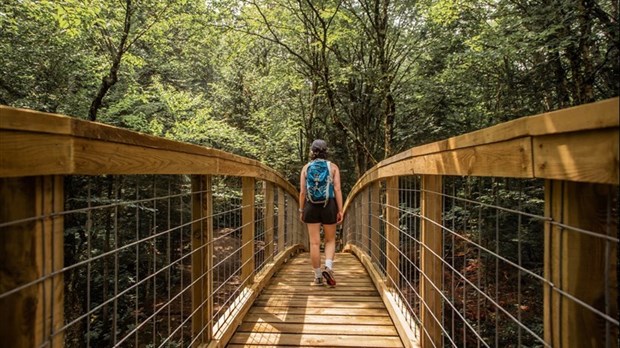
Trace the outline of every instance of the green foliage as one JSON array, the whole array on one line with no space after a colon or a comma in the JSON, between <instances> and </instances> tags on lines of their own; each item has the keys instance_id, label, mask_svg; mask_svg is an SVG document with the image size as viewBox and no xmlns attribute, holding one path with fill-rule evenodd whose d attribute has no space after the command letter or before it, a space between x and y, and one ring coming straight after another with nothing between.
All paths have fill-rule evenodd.
<instances>
[{"instance_id":1,"label":"green foliage","mask_svg":"<svg viewBox=\"0 0 620 348\"><path fill-rule=\"evenodd\" d=\"M0 103L87 118L92 103L118 52L122 51L117 82L104 94L97 121L154 135L220 149L260 160L285 174L291 182L297 182L301 166L307 160L308 144L315 138L325 138L330 145L330 158L340 165L345 193L364 171L387 156L413 146L453 136L515 118L616 96L620 87L618 12L611 2L496 0L491 1L469 0L369 0L339 1L335 0L175 1L134 1L126 45L121 47L126 15L125 2L100 0L4 0L0 9ZM471 225L479 238L494 238L493 220L501 220L505 226L515 223L514 216L486 208L476 212L454 205L445 216L459 225ZM462 183L480 186L476 198L492 204L498 198L504 206L519 205L526 211L538 209L540 192L529 192L524 198L505 182ZM533 252L529 260L536 264L541 234L536 221L522 221L521 243ZM83 261L85 250L83 228L67 228L67 256ZM95 221L92 251L98 253L105 249L104 236L110 231L104 216ZM515 231L501 230L500 247L514 258ZM77 269L70 279L75 303L80 304L78 286L85 273ZM91 341L109 342L109 333L100 325L90 331ZM124 312L118 326L129 331L133 323L129 314ZM78 330L67 334L79 347L84 338ZM127 286L137 280L127 277L120 286ZM101 191L110 183L103 181L95 184ZM220 193L229 199L237 194L233 191ZM101 204L112 198L101 192ZM85 226L83 218L71 226ZM75 189L84 188L84 182L76 182ZM131 221L133 211L124 216ZM99 295L103 287L92 290Z\"/></svg>"}]
</instances>

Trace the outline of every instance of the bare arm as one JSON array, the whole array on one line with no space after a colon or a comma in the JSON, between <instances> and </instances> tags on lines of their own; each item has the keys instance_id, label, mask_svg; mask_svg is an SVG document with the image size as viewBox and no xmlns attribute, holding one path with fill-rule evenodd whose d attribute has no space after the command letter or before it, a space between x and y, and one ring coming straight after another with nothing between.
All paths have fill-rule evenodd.
<instances>
[{"instance_id":1,"label":"bare arm","mask_svg":"<svg viewBox=\"0 0 620 348\"><path fill-rule=\"evenodd\" d=\"M299 204L299 212L300 220L302 220L302 214L306 200L306 184L305 186L306 179L307 163L303 168L300 175L300 183Z\"/></svg>"},{"instance_id":2,"label":"bare arm","mask_svg":"<svg viewBox=\"0 0 620 348\"><path fill-rule=\"evenodd\" d=\"M333 182L334 188L335 197L338 209L337 219L337 223L342 222L343 218L343 201L341 189L341 184L339 167L334 164Z\"/></svg>"}]
</instances>

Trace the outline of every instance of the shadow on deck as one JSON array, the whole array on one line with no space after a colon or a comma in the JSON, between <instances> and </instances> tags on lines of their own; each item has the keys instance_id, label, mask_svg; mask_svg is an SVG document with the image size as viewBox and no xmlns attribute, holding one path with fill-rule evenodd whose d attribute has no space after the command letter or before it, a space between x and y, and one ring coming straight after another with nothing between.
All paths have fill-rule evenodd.
<instances>
[{"instance_id":1,"label":"shadow on deck","mask_svg":"<svg viewBox=\"0 0 620 348\"><path fill-rule=\"evenodd\" d=\"M336 288L310 285L313 276L308 253L302 253L290 260L271 280L269 284L257 299L230 341L227 347L236 347L267 346L271 347L288 346L317 347L321 346L340 347L404 347L385 306L367 271L354 255L347 253L336 254L335 268L337 284Z\"/></svg>"}]
</instances>

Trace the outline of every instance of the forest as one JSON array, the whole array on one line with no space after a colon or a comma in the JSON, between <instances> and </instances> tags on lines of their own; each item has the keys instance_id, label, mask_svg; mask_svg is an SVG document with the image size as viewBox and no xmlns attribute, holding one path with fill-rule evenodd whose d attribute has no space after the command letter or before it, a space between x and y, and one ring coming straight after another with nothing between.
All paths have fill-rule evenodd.
<instances>
[{"instance_id":1,"label":"forest","mask_svg":"<svg viewBox=\"0 0 620 348\"><path fill-rule=\"evenodd\" d=\"M620 82L618 61L620 45L617 2L570 0L318 0L185 0L175 1L153 0L2 0L0 23L0 104L68 115L88 119L155 135L221 149L262 161L285 174L293 183L298 182L298 169L307 159L308 145L315 138L325 138L330 145L330 155L342 169L345 193L363 172L381 160L410 147L478 129L516 118L617 96Z\"/></svg>"},{"instance_id":2,"label":"forest","mask_svg":"<svg viewBox=\"0 0 620 348\"><path fill-rule=\"evenodd\" d=\"M619 96L620 84L620 35L618 1L570 0L0 0L0 104L65 115L222 150L258 160L281 172L292 183L298 186L299 170L308 160L308 145L318 137L329 143L329 156L341 169L345 197L359 177L380 161L409 148L527 116ZM95 178L73 177L65 179L68 212L100 204L105 208L92 216L78 215L65 219L65 263L76 264L128 241L149 239L149 229L156 230L157 214L168 210L168 220L188 221L189 196L175 197L170 192L191 187L188 177L101 177ZM88 270L76 268L65 274L68 319L89 309L83 298L90 291L95 305L109 299L113 290L106 280L115 265L117 274L138 275L142 269L159 269L171 260L135 258L154 250L168 250L168 259L182 255L190 232L181 229L179 246L170 247L170 238L147 242L119 256L103 258L104 262L88 264ZM454 178L453 196L463 196L474 188L482 202L500 201L534 215L540 213L543 193L539 185L529 191L529 181L515 189L513 181ZM106 329L109 321L126 331L134 330L136 317L128 310L112 320L105 305L97 325L84 320L66 332L68 346L108 346L117 338ZM516 218L453 203L443 218L458 226L475 225L474 231L490 245L500 245L499 237L484 235L482 227L488 219L490 228ZM229 228L241 218L236 208L221 208L240 197L238 183L219 178L213 183L233 199L214 197L219 210L234 211L216 220L215 229L230 231L229 239L238 239L240 231ZM537 273L542 262L542 224L528 220L524 242L530 254L524 261ZM166 207L148 206L139 199L157 191L174 198ZM500 230L508 258L515 258L514 230ZM147 296L167 286L154 281L145 285ZM116 215L128 229L114 236ZM415 222L403 218L401 228L414 230ZM184 279L183 270L174 275L169 272L166 281ZM530 303L540 313L540 295ZM125 287L136 279L119 277ZM526 289L542 290L533 280ZM91 276L102 283L90 289ZM137 305L137 298L129 298L126 306ZM453 259L467 252L454 249ZM509 331L501 339L511 340Z\"/></svg>"}]
</instances>

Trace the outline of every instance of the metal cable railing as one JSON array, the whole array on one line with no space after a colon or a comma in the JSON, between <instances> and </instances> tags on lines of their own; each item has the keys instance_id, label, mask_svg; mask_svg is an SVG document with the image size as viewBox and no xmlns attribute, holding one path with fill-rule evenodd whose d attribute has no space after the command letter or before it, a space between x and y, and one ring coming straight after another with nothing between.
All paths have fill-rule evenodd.
<instances>
[{"instance_id":1,"label":"metal cable railing","mask_svg":"<svg viewBox=\"0 0 620 348\"><path fill-rule=\"evenodd\" d=\"M236 325L278 266L307 242L297 215L296 190L279 175L255 161L217 151L54 115L0 107L0 200L0 306L1 310L0 341L10 346L196 346L205 344L226 345ZM377 285L405 345L429 347L456 346L497 347L503 346L610 347L618 344L618 98L518 120L454 138L408 150L378 164L358 181L345 204L344 242L363 262Z\"/></svg>"},{"instance_id":2,"label":"metal cable railing","mask_svg":"<svg viewBox=\"0 0 620 348\"><path fill-rule=\"evenodd\" d=\"M430 337L431 333L422 323L420 312L433 305L427 302L419 287L424 279L440 298L441 310L431 314L431 320L437 323L442 339L432 346L445 347L478 346L482 347L525 346L553 346L544 339L545 288L549 288L560 297L587 312L596 321L600 331L593 333L612 346L616 343L618 326L615 294L616 288L617 257L612 251L618 249L617 228L617 192L610 192L599 205L607 207L602 216L590 216L581 218L604 221L606 234L560 224L545 214L543 181L472 177L445 177L442 191L425 191L420 188L420 176L402 176L393 194L399 198L398 205L386 205L386 191L376 190L381 196L373 197L369 190L362 190L358 195L359 204L351 202L352 211L345 223L346 239L369 257L393 290L412 330L418 335ZM595 250L605 251L601 258L609 261L589 272L602 274L603 294L594 305L582 297L558 286L545 272L545 224L562 227L553 237L562 239L565 234L575 234L582 242L598 246ZM420 198L423 192L441 202L441 221L433 221L421 214ZM441 236L441 249L433 250L423 242L421 232L423 220L436 225ZM421 253L425 251L441 262L441 275L435 283L421 265ZM384 229L371 226L374 219L382 226L391 227L398 232L398 238L393 240L387 237ZM387 209L398 211L398 217L396 225L386 219ZM571 245L561 244L559 254L571 254ZM387 255L390 245L397 255ZM388 268L395 268L397 272L389 272Z\"/></svg>"},{"instance_id":3,"label":"metal cable railing","mask_svg":"<svg viewBox=\"0 0 620 348\"><path fill-rule=\"evenodd\" d=\"M257 162L225 153L68 118L22 110L3 108L0 130L2 170L0 174L0 262L0 340L3 346L60 347L190 347L220 342L225 344L236 328L234 324L247 310L267 280L285 259L302 248L302 226L296 217L296 190L276 173ZM44 161L55 145L65 143L73 149L60 155L52 165L62 164L62 168L49 170ZM26 164L39 144L48 142L37 166ZM20 122L23 117L32 117L32 125ZM63 127L68 123L75 123L74 127ZM114 149L105 154L108 145ZM20 140L11 141L16 134Z\"/></svg>"},{"instance_id":4,"label":"metal cable railing","mask_svg":"<svg viewBox=\"0 0 620 348\"><path fill-rule=\"evenodd\" d=\"M100 346L141 346L147 343L152 346L192 346L207 332L216 337L224 326L215 324L232 311L230 306L240 306L237 298L251 281L251 277L242 278L242 269L251 261L242 259L242 247L250 243L256 250L252 257L256 266L252 271L252 277L261 271L275 255L273 245L277 245L277 239L297 232L288 227L280 231L272 229L267 240L264 226L266 205L276 206L277 201L265 202L262 181L256 186L255 199L247 208L257 211L253 221L242 220L241 179L214 177L212 187L193 185L189 176L156 175L123 176L111 175L93 177L69 176L64 179L65 195L61 209L14 221L2 221L2 233L10 234L25 228L30 224L41 225L39 244L31 246L41 251L42 269L52 269L53 265L62 264L62 268L0 292L0 301L7 303L17 297L30 295L35 288L51 294L44 298L42 316L65 315L61 326L52 329L39 346L93 347ZM206 195L212 195L212 215L196 215L196 208L208 203L202 201ZM244 226L255 225L254 242L242 244ZM195 236L192 231L204 231L207 224L212 224L213 238L209 242L203 235ZM56 246L54 238L64 239L63 250L45 248L48 243ZM52 195L43 194L40 202L60 200L51 189ZM64 220L62 226L52 223L48 232L46 221ZM56 302L53 298L64 295L64 304ZM210 253L213 259L211 266L204 258ZM212 306L212 313L205 315L206 306ZM54 228L65 229L62 238ZM208 273L212 279L211 285L206 283ZM55 279L63 279L62 284L54 283ZM270 219L277 221L278 215L271 215Z\"/></svg>"},{"instance_id":5,"label":"metal cable railing","mask_svg":"<svg viewBox=\"0 0 620 348\"><path fill-rule=\"evenodd\" d=\"M354 188L346 203L344 234L347 245L365 264L384 293L384 299L397 313L401 335L411 346L436 347L613 347L619 345L618 297L618 138L617 100L604 102L514 121L514 132L503 137L494 133L508 128L503 125L404 152L382 162L363 176ZM600 120L600 125L591 125L583 115ZM611 152L591 152L598 146ZM569 129L562 131L562 125L571 123Z\"/></svg>"}]
</instances>

